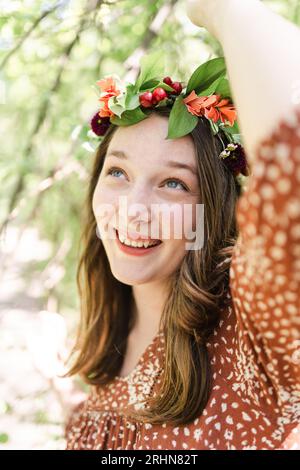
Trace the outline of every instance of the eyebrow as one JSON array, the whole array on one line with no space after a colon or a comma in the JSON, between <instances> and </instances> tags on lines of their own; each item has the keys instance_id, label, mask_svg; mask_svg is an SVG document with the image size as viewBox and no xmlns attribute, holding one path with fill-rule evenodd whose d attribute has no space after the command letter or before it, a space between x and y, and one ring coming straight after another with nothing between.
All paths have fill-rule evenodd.
<instances>
[{"instance_id":1,"label":"eyebrow","mask_svg":"<svg viewBox=\"0 0 300 470\"><path fill-rule=\"evenodd\" d=\"M198 174L196 168L193 166L182 162L176 161L168 161L166 165L166 166L176 168L184 169L188 170L197 176ZM107 157L110 156L115 156L121 159L128 159L129 157L124 151L118 150L112 150L108 153Z\"/></svg>"}]
</instances>

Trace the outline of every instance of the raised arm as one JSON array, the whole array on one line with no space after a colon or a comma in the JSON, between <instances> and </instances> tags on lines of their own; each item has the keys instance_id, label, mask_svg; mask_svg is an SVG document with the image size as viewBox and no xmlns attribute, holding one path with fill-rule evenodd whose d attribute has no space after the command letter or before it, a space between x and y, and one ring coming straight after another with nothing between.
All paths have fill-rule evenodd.
<instances>
[{"instance_id":1,"label":"raised arm","mask_svg":"<svg viewBox=\"0 0 300 470\"><path fill-rule=\"evenodd\" d=\"M253 165L258 143L271 132L280 120L289 116L295 105L300 104L300 29L288 21L274 13L258 0L187 0L186 4L188 16L194 24L204 27L216 37L222 45L226 62L234 100L238 110L239 122L250 164Z\"/></svg>"},{"instance_id":2,"label":"raised arm","mask_svg":"<svg viewBox=\"0 0 300 470\"><path fill-rule=\"evenodd\" d=\"M230 269L230 285L234 309L237 319L238 343L238 360L233 363L233 370L238 379L234 385L234 391L239 394L251 395L254 402L269 408L271 414L277 421L277 430L272 436L279 444L290 432L287 447L300 446L298 434L291 432L299 424L300 412L300 147L300 89L300 42L300 32L295 26L277 16L256 0L194 0L188 2L190 15L197 24L203 24L219 39L223 47L236 106L248 156L251 161L252 171L247 189L238 201L236 213L239 231Z\"/></svg>"}]
</instances>

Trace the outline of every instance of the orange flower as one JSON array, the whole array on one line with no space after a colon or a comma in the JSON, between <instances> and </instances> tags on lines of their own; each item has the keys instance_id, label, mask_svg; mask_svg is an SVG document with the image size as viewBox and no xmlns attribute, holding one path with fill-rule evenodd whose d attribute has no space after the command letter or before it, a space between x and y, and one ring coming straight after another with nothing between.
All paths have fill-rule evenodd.
<instances>
[{"instance_id":1,"label":"orange flower","mask_svg":"<svg viewBox=\"0 0 300 470\"><path fill-rule=\"evenodd\" d=\"M108 103L109 99L113 96L118 96L121 92L117 89L116 84L113 78L114 77L108 77L97 81L97 84L101 90L104 95L99 98L99 100L102 105L99 114L100 117L109 117L114 116L114 114L109 108Z\"/></svg>"},{"instance_id":2,"label":"orange flower","mask_svg":"<svg viewBox=\"0 0 300 470\"><path fill-rule=\"evenodd\" d=\"M219 99L217 103L211 109L206 111L206 117L210 118L211 120L212 118L215 123L219 119L223 122L225 125L227 120L231 126L233 126L237 118L237 115L236 110L234 106L230 101L229 99L224 99L220 100L220 96Z\"/></svg>"},{"instance_id":3,"label":"orange flower","mask_svg":"<svg viewBox=\"0 0 300 470\"><path fill-rule=\"evenodd\" d=\"M196 94L194 90L182 101L186 104L186 105L189 112L193 114L193 115L200 116L205 114L205 110L210 107L217 103L218 96L217 95L213 95L209 97L205 96L199 97Z\"/></svg>"},{"instance_id":4,"label":"orange flower","mask_svg":"<svg viewBox=\"0 0 300 470\"><path fill-rule=\"evenodd\" d=\"M237 117L236 110L232 103L230 103L229 99L221 99L220 95L203 96L199 97L196 94L194 90L183 100L187 107L188 111L194 115L199 116L204 116L209 119L213 120L216 123L219 119L225 124L227 120L232 127Z\"/></svg>"}]
</instances>

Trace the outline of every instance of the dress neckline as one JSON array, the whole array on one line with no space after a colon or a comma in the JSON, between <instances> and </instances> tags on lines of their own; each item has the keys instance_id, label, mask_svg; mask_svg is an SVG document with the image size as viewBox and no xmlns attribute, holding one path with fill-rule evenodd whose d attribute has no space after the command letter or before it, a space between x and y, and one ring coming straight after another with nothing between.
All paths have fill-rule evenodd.
<instances>
[{"instance_id":1,"label":"dress neckline","mask_svg":"<svg viewBox=\"0 0 300 470\"><path fill-rule=\"evenodd\" d=\"M161 328L154 336L150 342L146 347L143 352L140 356L136 364L129 374L125 376L115 375L115 380L119 381L124 382L128 381L135 373L140 365L143 361L150 350L154 345L163 332Z\"/></svg>"}]
</instances>

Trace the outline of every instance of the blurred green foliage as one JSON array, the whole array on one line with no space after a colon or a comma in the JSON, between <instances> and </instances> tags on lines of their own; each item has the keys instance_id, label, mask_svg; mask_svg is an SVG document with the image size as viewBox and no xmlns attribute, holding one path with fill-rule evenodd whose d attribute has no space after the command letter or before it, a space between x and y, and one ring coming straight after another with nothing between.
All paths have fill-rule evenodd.
<instances>
[{"instance_id":1,"label":"blurred green foliage","mask_svg":"<svg viewBox=\"0 0 300 470\"><path fill-rule=\"evenodd\" d=\"M57 396L51 389L53 383L46 378L43 383L37 378L38 373L29 362L30 355L23 337L23 330L29 319L38 309L55 310L62 313L72 331L78 321L79 305L76 283L76 276L82 220L81 216L93 157L92 140L88 138L89 121L99 106L94 87L96 81L106 75L115 73L127 81L134 82L138 74L140 57L152 50L160 50L168 64L168 74L176 81L185 81L204 60L222 55L221 45L203 29L194 26L185 15L185 0L9 0L0 0L0 123L1 135L0 158L0 276L7 270L6 285L1 276L1 283L9 295L0 301L11 321L6 329L0 329L4 360L1 373L7 376L12 371L19 381L18 386L7 381L6 400L1 402L0 447L24 448L63 448L62 408L52 406ZM300 25L300 0L264 0L272 9ZM2 243L7 233L17 234L19 242L27 232L31 233L30 243L20 244L23 255L16 258L11 255L17 248L2 258ZM23 386L22 374L30 374L29 389ZM88 389L77 377L74 381L77 389ZM41 257L41 247L34 232L42 243L43 252ZM26 282L20 284L18 276Z\"/></svg>"}]
</instances>

